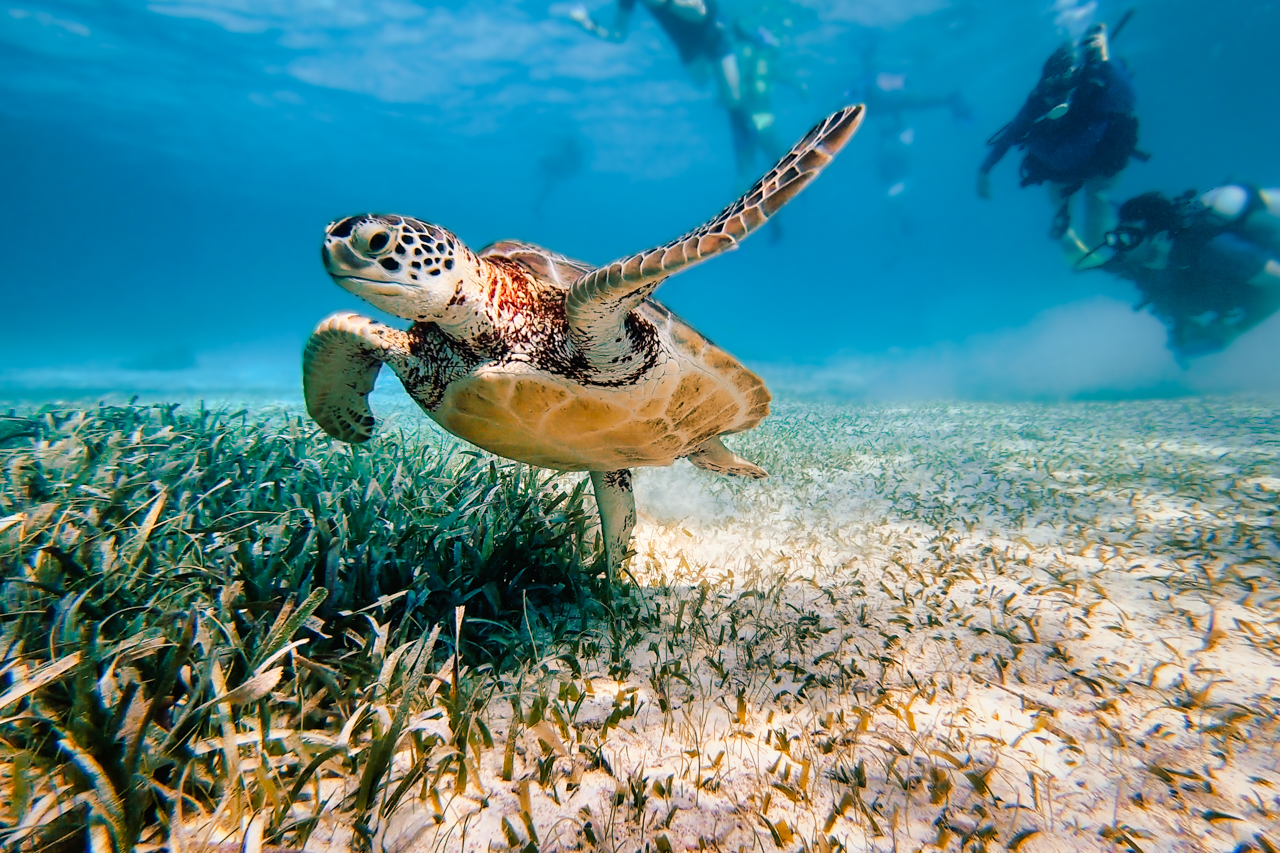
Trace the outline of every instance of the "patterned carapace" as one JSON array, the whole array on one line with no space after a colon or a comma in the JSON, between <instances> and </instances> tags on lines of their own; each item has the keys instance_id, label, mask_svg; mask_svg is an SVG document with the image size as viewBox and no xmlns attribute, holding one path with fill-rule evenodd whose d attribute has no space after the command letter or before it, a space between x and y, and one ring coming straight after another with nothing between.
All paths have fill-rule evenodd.
<instances>
[{"instance_id":1,"label":"patterned carapace","mask_svg":"<svg viewBox=\"0 0 1280 853\"><path fill-rule=\"evenodd\" d=\"M596 269L534 245L505 240L475 254L447 229L404 216L367 214L338 220L328 227L321 254L326 269L339 285L390 314L413 322L402 331L350 313L331 316L316 329L303 356L307 409L323 429L342 440L360 442L372 436L373 420L366 401L382 364L388 365L422 409L446 430L496 454L544 467L591 472L604 524L611 570L625 549L635 517L629 468L669 464L682 457L705 469L755 478L766 473L726 448L719 437L755 427L768 412L770 395L760 378L649 297L664 279L734 247L815 178L855 132L863 117L860 105L839 110L811 131L745 195L706 224L673 241Z\"/></svg>"}]
</instances>

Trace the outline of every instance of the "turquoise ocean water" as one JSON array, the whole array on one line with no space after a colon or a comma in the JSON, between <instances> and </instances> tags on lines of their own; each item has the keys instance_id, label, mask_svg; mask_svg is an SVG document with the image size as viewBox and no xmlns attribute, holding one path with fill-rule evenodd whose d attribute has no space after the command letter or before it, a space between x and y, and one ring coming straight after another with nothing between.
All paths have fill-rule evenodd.
<instances>
[{"instance_id":1,"label":"turquoise ocean water","mask_svg":"<svg viewBox=\"0 0 1280 853\"><path fill-rule=\"evenodd\" d=\"M317 258L323 227L334 218L365 211L398 212L445 224L475 248L499 238L522 238L598 264L662 242L710 217L746 186L733 163L729 125L711 81L685 67L652 16L638 8L623 43L595 40L572 22L566 2L423 3L406 0L235 0L7 2L0 6L0 227L6 243L0 270L0 382L7 395L144 390L199 392L210 387L297 389L299 351L313 324L335 309L369 310L331 283ZM1089 20L1116 21L1132 7L1136 12L1113 46L1134 73L1145 162L1129 165L1114 194L1117 201L1150 188L1173 193L1235 180L1280 186L1280 138L1274 36L1280 29L1280 4L1253 0L1077 3L1066 0L806 0L792 3L723 0L718 15L771 62L773 131L787 144L879 74L914 97L958 97L965 108L908 111L899 127L873 110L862 132L820 180L784 213L781 233L757 235L738 252L669 281L657 296L724 347L765 372L779 389L853 397L1058 398L1273 390L1280 386L1280 317L1258 327L1224 353L1177 366L1154 317L1132 311L1133 287L1104 273L1072 274L1046 234L1051 214L1040 188L1018 189L1015 151L994 171L992 200L978 199L973 182L989 136L1014 114L1063 34Z\"/></svg>"},{"instance_id":2,"label":"turquoise ocean water","mask_svg":"<svg viewBox=\"0 0 1280 853\"><path fill-rule=\"evenodd\" d=\"M123 812L243 848L295 843L313 851L354 849L353 832L387 850L487 850L527 830L546 849L615 849L746 848L769 837L811 850L948 849L1274 851L1280 844L1280 538L1280 312L1217 353L1178 364L1133 285L1102 272L1073 273L1048 233L1053 213L1041 187L1019 188L1015 150L993 171L990 200L976 192L987 140L1016 113L1053 49L1094 22L1127 23L1111 47L1133 72L1143 152L1118 179L1113 199L1241 182L1280 189L1280 0L719 0L716 7L744 68L764 59L772 86L756 110L785 148L833 110L874 90L864 127L814 185L739 249L664 283L656 297L766 378L776 397L772 416L729 443L770 478L721 477L685 462L636 472L634 515L612 476L615 513L638 521L616 583L584 584L608 565L587 482L455 453L384 370L373 405L381 435L362 451L328 439L300 412L302 347L321 318L348 309L403 327L336 286L320 262L326 224L362 212L400 213L443 224L474 248L516 237L598 265L661 244L709 219L748 186L714 82L684 63L651 12L637 7L625 41L600 41L574 23L572 2L361 0L0 0L0 632L7 648L0 666L0 838L49 839L95 808L94 850ZM453 665L420 682L429 656L409 651L434 621L428 647ZM494 665L458 666L492 639ZM603 21L617 0L586 0Z\"/></svg>"}]
</instances>

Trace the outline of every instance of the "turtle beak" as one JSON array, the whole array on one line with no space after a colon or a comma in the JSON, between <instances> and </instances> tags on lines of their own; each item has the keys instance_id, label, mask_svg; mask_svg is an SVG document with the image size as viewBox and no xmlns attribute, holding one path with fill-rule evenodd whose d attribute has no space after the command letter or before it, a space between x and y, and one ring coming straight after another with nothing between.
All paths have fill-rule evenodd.
<instances>
[{"instance_id":1,"label":"turtle beak","mask_svg":"<svg viewBox=\"0 0 1280 853\"><path fill-rule=\"evenodd\" d=\"M395 283L372 280L353 276L343 276L331 273L334 280L341 287L354 295L370 301L372 297L405 297L411 292L409 288Z\"/></svg>"},{"instance_id":2,"label":"turtle beak","mask_svg":"<svg viewBox=\"0 0 1280 853\"><path fill-rule=\"evenodd\" d=\"M329 237L322 246L322 261L327 271L336 278L350 275L367 269L374 265L370 261L363 259L350 249L345 239Z\"/></svg>"},{"instance_id":3,"label":"turtle beak","mask_svg":"<svg viewBox=\"0 0 1280 853\"><path fill-rule=\"evenodd\" d=\"M321 256L326 270L339 286L358 297L368 300L378 297L402 298L408 294L409 289L402 285L384 280L377 265L357 255L348 245L346 239L330 237L322 244Z\"/></svg>"}]
</instances>

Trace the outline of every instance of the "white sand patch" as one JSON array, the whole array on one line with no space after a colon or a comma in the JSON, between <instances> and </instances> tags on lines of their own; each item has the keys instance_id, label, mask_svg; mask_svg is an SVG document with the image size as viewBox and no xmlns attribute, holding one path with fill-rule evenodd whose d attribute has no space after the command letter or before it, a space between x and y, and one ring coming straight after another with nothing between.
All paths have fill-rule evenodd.
<instances>
[{"instance_id":1,"label":"white sand patch","mask_svg":"<svg viewBox=\"0 0 1280 853\"><path fill-rule=\"evenodd\" d=\"M736 515L736 505L728 484L721 478L709 478L687 461L681 460L666 469L642 469L636 472L635 487L638 508L644 519L660 524L678 523L690 527L704 527L726 521Z\"/></svg>"},{"instance_id":2,"label":"white sand patch","mask_svg":"<svg viewBox=\"0 0 1280 853\"><path fill-rule=\"evenodd\" d=\"M639 583L615 603L620 622L603 626L522 679L501 682L483 711L494 745L474 747L471 774L461 790L454 772L418 785L432 796L409 802L373 828L386 850L769 850L1268 851L1280 846L1280 556L1276 526L1280 464L1277 407L1265 402L1198 400L1119 404L818 407L783 404L763 427L729 443L773 475L760 483L722 479L682 464L637 477L640 515L630 572ZM328 814L306 849L346 849L353 837L338 812ZM448 720L439 707L414 724L448 738Z\"/></svg>"}]
</instances>

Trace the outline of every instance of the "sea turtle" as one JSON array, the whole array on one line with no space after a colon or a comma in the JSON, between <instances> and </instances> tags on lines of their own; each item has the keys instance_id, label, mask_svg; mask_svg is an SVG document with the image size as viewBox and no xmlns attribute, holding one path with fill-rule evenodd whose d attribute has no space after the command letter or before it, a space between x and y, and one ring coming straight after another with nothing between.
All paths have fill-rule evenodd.
<instances>
[{"instance_id":1,"label":"sea turtle","mask_svg":"<svg viewBox=\"0 0 1280 853\"><path fill-rule=\"evenodd\" d=\"M665 245L595 268L531 244L502 240L475 254L442 227L404 216L365 214L345 218L329 224L321 253L325 268L339 285L390 314L413 322L406 331L351 313L337 313L322 321L309 339L302 360L307 411L325 432L345 442L364 442L371 437L375 421L366 400L384 363L390 367L419 406L445 430L500 456L552 469L589 472L600 512L609 577L613 577L630 544L636 511L629 468L666 465L681 457L711 471L757 478L767 473L727 449L720 436L753 428L768 414L771 396L761 379L649 296L668 277L735 246L815 178L858 129L864 110L858 105L841 109L816 126L749 191L708 223Z\"/></svg>"}]
</instances>

